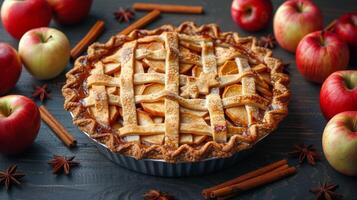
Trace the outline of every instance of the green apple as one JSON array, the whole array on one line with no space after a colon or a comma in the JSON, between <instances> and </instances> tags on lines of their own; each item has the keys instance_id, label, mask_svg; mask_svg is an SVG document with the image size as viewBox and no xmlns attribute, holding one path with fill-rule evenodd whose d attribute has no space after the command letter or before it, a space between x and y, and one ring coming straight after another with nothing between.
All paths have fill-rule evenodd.
<instances>
[{"instance_id":1,"label":"green apple","mask_svg":"<svg viewBox=\"0 0 357 200\"><path fill-rule=\"evenodd\" d=\"M322 139L322 144L324 153L326 158L332 167L341 173L347 175L353 176L357 176L357 111L345 111L334 116L328 123L325 128Z\"/></svg>"},{"instance_id":2,"label":"green apple","mask_svg":"<svg viewBox=\"0 0 357 200\"><path fill-rule=\"evenodd\" d=\"M19 43L19 54L24 65L31 75L40 80L44 80L51 79L59 75L65 68L70 58L70 45L69 41L66 36L62 32L52 28L43 27L30 30L24 34Z\"/></svg>"},{"instance_id":3,"label":"green apple","mask_svg":"<svg viewBox=\"0 0 357 200\"><path fill-rule=\"evenodd\" d=\"M281 47L291 52L295 52L296 49L300 41L303 37L309 33L322 29L323 21L322 15L317 5L315 5L312 1L308 0L287 0L278 8L276 12L274 17L273 24L274 34L277 41Z\"/></svg>"}]
</instances>

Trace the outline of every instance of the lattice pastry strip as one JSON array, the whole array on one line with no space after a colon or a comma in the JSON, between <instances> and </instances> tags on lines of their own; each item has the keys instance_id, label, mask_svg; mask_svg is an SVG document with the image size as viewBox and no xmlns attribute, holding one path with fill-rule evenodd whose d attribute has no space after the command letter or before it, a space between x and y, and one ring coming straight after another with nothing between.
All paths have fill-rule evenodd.
<instances>
[{"instance_id":1,"label":"lattice pastry strip","mask_svg":"<svg viewBox=\"0 0 357 200\"><path fill-rule=\"evenodd\" d=\"M93 100L94 98L94 103L92 108L92 112L98 122L106 126L110 126L109 113L109 109L108 98L106 88L106 86L97 85L93 85L90 91L90 95ZM92 74L104 74L104 67L102 63L103 62L99 62L95 64L95 68L96 69L92 70Z\"/></svg>"},{"instance_id":2,"label":"lattice pastry strip","mask_svg":"<svg viewBox=\"0 0 357 200\"><path fill-rule=\"evenodd\" d=\"M207 101L207 105L210 117L211 126L213 138L214 141L219 142L227 142L227 133L226 122L221 98L219 92L219 88L211 88L211 94L206 96ZM208 88L210 88L210 86L215 86L211 84L214 83L218 83L216 86L219 84L217 81L215 82L215 77L217 77L217 65L216 58L214 54L214 48L212 42L201 42L202 51L202 55L203 71L200 76L206 75L210 75L214 80L207 80L206 84L210 84Z\"/></svg>"},{"instance_id":3,"label":"lattice pastry strip","mask_svg":"<svg viewBox=\"0 0 357 200\"><path fill-rule=\"evenodd\" d=\"M178 40L177 33L169 32L164 35L165 37L165 47L167 52L166 56L165 65L165 90L170 92L175 95L178 95L179 85L179 57ZM165 144L170 145L168 146L178 147L179 143L179 124L180 126L179 113L180 106L177 101L167 98L165 100Z\"/></svg>"},{"instance_id":4,"label":"lattice pastry strip","mask_svg":"<svg viewBox=\"0 0 357 200\"><path fill-rule=\"evenodd\" d=\"M139 126L137 125L130 125L123 127L119 127L115 128L119 134L118 135L122 137L130 136L135 135L148 136L165 135L165 123L146 123L146 122ZM180 123L180 128L179 132L182 134L191 134L195 136L193 137L200 136L206 136L213 137L213 133L211 127L205 123L201 123ZM248 141L248 138L242 139L245 137L244 135L248 128L242 127L236 127L231 125L227 125L227 133L228 131L227 137L235 136L240 137L242 141Z\"/></svg>"},{"instance_id":5,"label":"lattice pastry strip","mask_svg":"<svg viewBox=\"0 0 357 200\"><path fill-rule=\"evenodd\" d=\"M214 73L200 73L197 77L193 77L185 75L179 75L179 82L180 86L184 86L191 81L187 79L192 79L195 83L197 80L197 84L201 89L197 92L207 93L209 87L223 87L237 83L241 82L242 78L248 76L256 76L252 71L247 71L239 74L227 75L222 76L217 79ZM139 69L138 73L134 74L134 77L133 81L135 85L145 84L150 83L154 83L165 84L165 74L157 73L142 73ZM88 78L87 82L89 86L94 85L103 85L107 86L120 87L120 79L117 77L112 77L105 74L94 74ZM136 61L136 66L141 62Z\"/></svg>"},{"instance_id":6,"label":"lattice pastry strip","mask_svg":"<svg viewBox=\"0 0 357 200\"><path fill-rule=\"evenodd\" d=\"M162 100L165 98L169 98L178 101L180 105L188 109L199 111L207 111L208 109L206 105L206 99L186 99L176 94L163 90L157 93L144 95L137 95L135 98L135 103L154 102ZM224 108L228 108L245 105L249 105L263 109L266 109L269 103L269 101L257 94L242 94L223 98L222 103ZM108 98L109 104L112 105L122 106L120 100L120 96L108 94ZM85 98L83 103L87 106L93 106L96 100L90 96ZM113 83L108 85L113 86ZM226 75L229 76L231 75Z\"/></svg>"},{"instance_id":7,"label":"lattice pastry strip","mask_svg":"<svg viewBox=\"0 0 357 200\"><path fill-rule=\"evenodd\" d=\"M120 78L120 101L122 106L123 120L123 126L133 125L137 125L137 121L136 108L134 97L134 88L133 77L134 73L135 55L135 49L137 45L137 41L132 41L134 42L124 44L119 56L121 65L122 66ZM131 142L132 141L140 142L140 136L135 136L130 138Z\"/></svg>"},{"instance_id":8,"label":"lattice pastry strip","mask_svg":"<svg viewBox=\"0 0 357 200\"><path fill-rule=\"evenodd\" d=\"M256 94L256 90L255 81L254 77L245 77L243 78L242 79L242 94L245 95L251 95ZM256 122L254 121L258 118L257 117L259 111L258 108L251 105L245 105L246 108L248 120L248 125L250 126ZM250 71L251 69L247 59L246 59L238 57L236 58L235 59L236 64L237 62L238 69L240 73L243 73L247 71Z\"/></svg>"}]
</instances>

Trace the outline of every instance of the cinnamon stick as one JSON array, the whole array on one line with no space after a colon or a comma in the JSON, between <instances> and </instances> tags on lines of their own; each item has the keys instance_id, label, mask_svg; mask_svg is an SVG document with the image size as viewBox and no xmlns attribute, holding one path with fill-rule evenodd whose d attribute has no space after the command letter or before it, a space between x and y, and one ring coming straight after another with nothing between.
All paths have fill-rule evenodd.
<instances>
[{"instance_id":1,"label":"cinnamon stick","mask_svg":"<svg viewBox=\"0 0 357 200\"><path fill-rule=\"evenodd\" d=\"M74 137L65 129L61 123L57 121L53 115L47 110L45 106L41 105L39 108L42 120L47 123L48 126L53 130L56 135L65 145L69 147L73 147L76 146L76 142L77 143Z\"/></svg>"},{"instance_id":2,"label":"cinnamon stick","mask_svg":"<svg viewBox=\"0 0 357 200\"><path fill-rule=\"evenodd\" d=\"M136 10L142 10L146 11L151 10L158 10L162 12L173 13L184 13L195 14L199 14L203 13L203 7L201 6L195 6L181 5L167 4L163 4L145 3L134 3L133 5L133 9Z\"/></svg>"},{"instance_id":3,"label":"cinnamon stick","mask_svg":"<svg viewBox=\"0 0 357 200\"><path fill-rule=\"evenodd\" d=\"M288 160L284 159L265 166L261 168L243 175L228 181L216 186L202 190L202 194L206 199L210 197L210 193L215 190L216 190L235 184L240 183L244 181L261 175L278 168L282 166L287 165L287 161Z\"/></svg>"},{"instance_id":4,"label":"cinnamon stick","mask_svg":"<svg viewBox=\"0 0 357 200\"><path fill-rule=\"evenodd\" d=\"M91 28L89 31L81 41L72 49L70 53L71 57L73 60L80 56L84 50L96 40L102 33L104 29L104 21L98 20Z\"/></svg>"},{"instance_id":5,"label":"cinnamon stick","mask_svg":"<svg viewBox=\"0 0 357 200\"><path fill-rule=\"evenodd\" d=\"M287 164L283 165L269 172L276 172L284 170L289 168L289 166L290 165Z\"/></svg>"},{"instance_id":6,"label":"cinnamon stick","mask_svg":"<svg viewBox=\"0 0 357 200\"><path fill-rule=\"evenodd\" d=\"M260 176L252 178L243 182L224 187L220 189L212 191L210 195L211 198L230 196L233 194L238 194L241 192L267 184L293 174L297 172L295 167L290 167L281 171L276 171L270 172Z\"/></svg>"},{"instance_id":7,"label":"cinnamon stick","mask_svg":"<svg viewBox=\"0 0 357 200\"><path fill-rule=\"evenodd\" d=\"M120 34L126 35L133 31L133 30L138 29L148 24L158 17L160 16L160 11L156 10L153 10L143 17L139 19L130 25L119 33Z\"/></svg>"}]
</instances>

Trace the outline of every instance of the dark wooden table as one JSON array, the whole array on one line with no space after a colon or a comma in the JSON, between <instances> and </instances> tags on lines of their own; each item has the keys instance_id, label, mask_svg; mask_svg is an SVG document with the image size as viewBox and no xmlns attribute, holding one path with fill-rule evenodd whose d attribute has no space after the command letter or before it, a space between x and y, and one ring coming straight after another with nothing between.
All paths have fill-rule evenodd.
<instances>
[{"instance_id":1,"label":"dark wooden table","mask_svg":"<svg viewBox=\"0 0 357 200\"><path fill-rule=\"evenodd\" d=\"M70 114L63 109L63 98L60 91L65 80L64 73L54 80L43 82L36 81L24 70L16 87L11 93L30 96L34 85L48 83L51 90L51 99L45 103L48 108L66 127L78 139L78 148L71 150L67 149L51 132L48 126L42 123L39 135L34 145L21 155L15 156L6 156L0 155L0 170L15 162L21 171L25 172L24 184L20 187L14 187L8 192L0 188L0 199L32 199L37 200L52 199L142 199L142 195L148 190L154 188L168 192L180 199L202 199L200 192L204 188L214 185L269 163L286 157L294 144L299 143L314 144L322 155L321 142L321 135L326 122L320 113L319 104L319 94L320 86L305 81L296 69L294 55L287 52L278 47L274 50L274 55L290 63L291 84L292 96L289 114L276 131L258 145L254 153L233 167L213 174L197 177L177 178L173 179L148 176L129 171L116 165L99 153L93 143L72 124ZM341 185L337 192L344 195L346 199L357 199L357 195L352 192L357 188L357 179L339 174L330 167L323 157L321 161L314 167L305 164L299 167L299 173L289 178L246 193L240 196L241 199L287 199L298 200L315 198L308 190L322 181L331 181ZM218 23L224 31L236 31L244 35L251 34L243 31L232 22L230 14L230 0L182 0L177 2L184 4L203 5L205 10L205 15L187 15L165 14L146 28L153 28L167 23L177 25L184 21L191 20L198 24L209 23ZM68 37L72 45L78 42L97 19L103 19L106 23L106 31L98 40L104 42L129 24L124 23L120 24L115 21L112 14L119 6L130 7L133 1L127 0L95 0L90 16L84 23L70 27L61 27L52 22L51 26L62 30ZM325 24L344 13L350 11L356 11L357 7L356 0L335 1L331 0L321 0L316 2L323 12ZM82 165L74 170L70 176L57 176L52 174L51 169L47 162L53 154L66 155L75 155ZM17 48L18 42L10 37L0 25L0 41L9 43ZM272 32L271 24L267 30L253 34L259 36ZM275 9L281 4L282 0L273 1ZM144 16L144 12L137 12L137 18ZM296 160L290 159L291 164L297 164ZM67 72L71 67L71 62L66 69Z\"/></svg>"}]
</instances>

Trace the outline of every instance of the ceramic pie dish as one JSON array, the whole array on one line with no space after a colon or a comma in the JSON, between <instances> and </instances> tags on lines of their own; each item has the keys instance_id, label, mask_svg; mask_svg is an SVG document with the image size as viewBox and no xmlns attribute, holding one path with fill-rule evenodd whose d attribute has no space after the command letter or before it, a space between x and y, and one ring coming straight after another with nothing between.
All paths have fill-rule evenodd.
<instances>
[{"instance_id":1,"label":"ceramic pie dish","mask_svg":"<svg viewBox=\"0 0 357 200\"><path fill-rule=\"evenodd\" d=\"M166 25L153 30L136 30L127 35L115 35L105 44L95 43L88 48L88 55L77 58L73 68L66 74L67 80L62 90L65 99L64 108L72 113L74 124L96 141L100 150L113 160L132 159L132 163L148 165L145 161L160 163L167 166L196 165L214 160L229 160L237 157L237 153L251 148L257 142L277 128L280 121L287 115L290 92L288 86L290 77L283 73L283 65L281 61L273 57L271 50L257 46L255 37L242 37L232 32L221 32L216 24L197 26L191 22L186 22L177 27Z\"/></svg>"}]
</instances>

